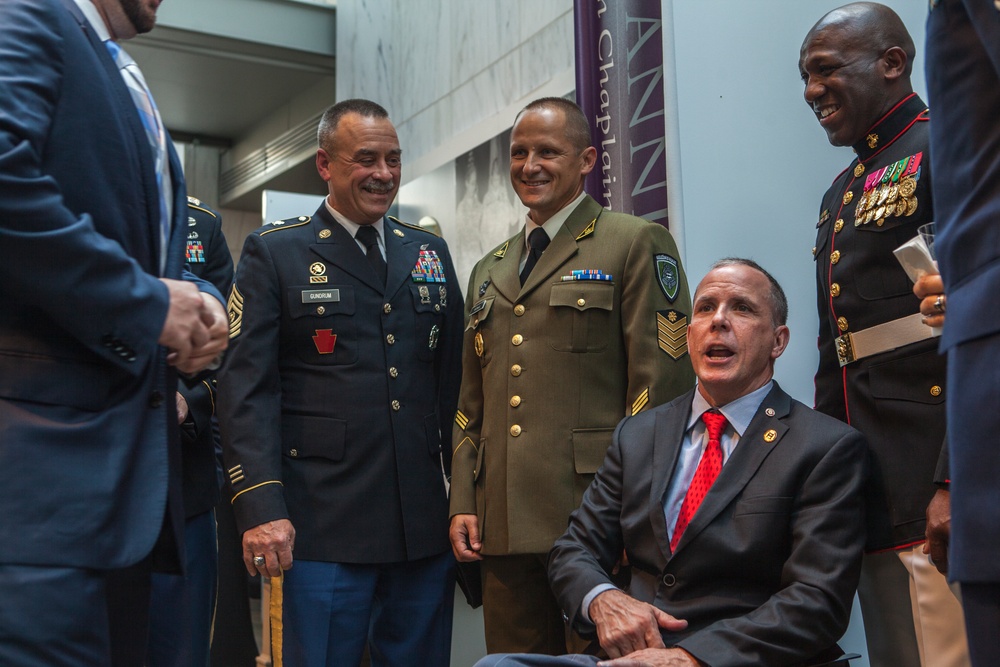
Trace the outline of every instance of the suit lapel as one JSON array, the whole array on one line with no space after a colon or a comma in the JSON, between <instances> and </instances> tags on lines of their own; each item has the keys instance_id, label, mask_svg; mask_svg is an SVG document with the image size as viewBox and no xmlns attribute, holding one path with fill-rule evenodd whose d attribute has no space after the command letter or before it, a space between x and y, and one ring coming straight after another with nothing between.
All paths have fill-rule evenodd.
<instances>
[{"instance_id":1,"label":"suit lapel","mask_svg":"<svg viewBox=\"0 0 1000 667\"><path fill-rule=\"evenodd\" d=\"M652 469L652 478L649 503L650 520L659 546L665 560L669 559L670 552L665 515L663 507L666 493L676 465L690 413L690 408L693 392L689 391L668 405L657 409L653 436Z\"/></svg>"},{"instance_id":2,"label":"suit lapel","mask_svg":"<svg viewBox=\"0 0 1000 667\"><path fill-rule=\"evenodd\" d=\"M490 279L495 289L502 295L511 302L516 302L521 291L519 275L519 263L523 253L525 241L524 227L506 243L506 247L501 258L497 258L489 270ZM494 257L499 250L493 253Z\"/></svg>"},{"instance_id":3,"label":"suit lapel","mask_svg":"<svg viewBox=\"0 0 1000 667\"><path fill-rule=\"evenodd\" d=\"M384 287L380 286L374 270L369 263L364 253L347 230L330 215L324 202L320 206L315 215L331 233L329 237L325 239L317 238L316 242L311 245L311 250L324 259L380 293L384 293Z\"/></svg>"},{"instance_id":4,"label":"suit lapel","mask_svg":"<svg viewBox=\"0 0 1000 667\"><path fill-rule=\"evenodd\" d=\"M400 229L387 218L383 218L386 253L387 271L386 297L390 297L396 293L404 283L408 281L419 257L420 244L410 238L405 229ZM404 235L400 236L396 234L397 230Z\"/></svg>"},{"instance_id":5,"label":"suit lapel","mask_svg":"<svg viewBox=\"0 0 1000 667\"><path fill-rule=\"evenodd\" d=\"M788 430L788 426L782 420L788 415L790 408L790 398L776 383L765 398L745 432L683 534L676 550L681 550L718 516L742 491L756 473L762 463ZM767 416L768 407L774 411L774 416ZM774 430L773 436L764 436Z\"/></svg>"},{"instance_id":6,"label":"suit lapel","mask_svg":"<svg viewBox=\"0 0 1000 667\"><path fill-rule=\"evenodd\" d=\"M152 251L148 261L154 272L158 272L160 261L160 219L159 198L153 151L131 95L114 60L91 26L87 19L73 0L63 0L63 4L79 24L106 76L110 94L114 100L113 106L119 111L118 118L127 128L126 132L132 136L132 147L136 152L130 156L138 166L145 196L147 231L148 237L151 241L148 245ZM121 165L122 173L128 173L134 168L129 165ZM181 210L187 210L185 202Z\"/></svg>"}]
</instances>

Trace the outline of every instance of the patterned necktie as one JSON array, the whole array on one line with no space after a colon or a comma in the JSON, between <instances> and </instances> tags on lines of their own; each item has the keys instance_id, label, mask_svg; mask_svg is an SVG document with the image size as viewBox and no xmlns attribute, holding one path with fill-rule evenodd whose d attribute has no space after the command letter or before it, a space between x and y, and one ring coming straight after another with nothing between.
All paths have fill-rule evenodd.
<instances>
[{"instance_id":1,"label":"patterned necktie","mask_svg":"<svg viewBox=\"0 0 1000 667\"><path fill-rule=\"evenodd\" d=\"M726 427L727 421L724 415L715 411L704 412L701 418L705 422L709 441L693 477L681 507L670 544L671 551L675 551L683 533L696 513L701 503L721 471L723 460L720 438Z\"/></svg>"},{"instance_id":2,"label":"patterned necktie","mask_svg":"<svg viewBox=\"0 0 1000 667\"><path fill-rule=\"evenodd\" d=\"M523 286L532 270L544 251L550 243L550 239L547 233L540 226L531 232L528 239L530 248L527 260L520 274L520 281Z\"/></svg>"},{"instance_id":3,"label":"patterned necktie","mask_svg":"<svg viewBox=\"0 0 1000 667\"><path fill-rule=\"evenodd\" d=\"M166 159L166 135L160 115L142 74L134 60L116 42L109 40L104 42L106 47L123 74L123 79L138 111L155 159L155 168L159 193L161 269L165 263L166 248L170 230L170 216L165 192L170 183L165 167Z\"/></svg>"},{"instance_id":4,"label":"patterned necktie","mask_svg":"<svg viewBox=\"0 0 1000 667\"><path fill-rule=\"evenodd\" d=\"M366 248L366 253L369 263L375 271L383 286L385 285L387 276L387 266L385 261L382 256L378 246L378 232L372 225L362 225L358 230L355 238L361 242Z\"/></svg>"}]
</instances>

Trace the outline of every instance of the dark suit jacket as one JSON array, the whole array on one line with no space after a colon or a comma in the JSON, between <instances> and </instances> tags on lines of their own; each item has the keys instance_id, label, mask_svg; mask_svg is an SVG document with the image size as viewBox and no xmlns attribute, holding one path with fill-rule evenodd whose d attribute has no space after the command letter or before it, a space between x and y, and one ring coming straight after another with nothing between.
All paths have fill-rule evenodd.
<instances>
[{"instance_id":1,"label":"dark suit jacket","mask_svg":"<svg viewBox=\"0 0 1000 667\"><path fill-rule=\"evenodd\" d=\"M252 233L245 242L230 300L231 348L219 379L221 424L227 476L235 494L233 505L240 532L270 520L290 518L296 530L295 558L348 563L380 563L416 560L449 550L447 501L440 460L457 401L463 301L445 241L423 229L384 219L388 287L381 287L361 248L322 204L315 216L279 221ZM418 263L437 254L444 282L418 282Z\"/></svg>"},{"instance_id":2,"label":"dark suit jacket","mask_svg":"<svg viewBox=\"0 0 1000 667\"><path fill-rule=\"evenodd\" d=\"M927 83L934 109L931 138L937 223L936 250L948 300L946 320L940 347L948 352L949 374L956 388L948 397L948 435L951 452L951 540L949 577L960 582L996 583L1000 581L1000 560L996 555L1000 545L1000 491L996 436L1000 425L996 407L1000 398L1000 382L995 371L1000 354L1000 309L995 305L1000 285L1000 125L996 122L1000 103L1000 10L992 3L961 0L933 3L927 25Z\"/></svg>"},{"instance_id":3,"label":"dark suit jacket","mask_svg":"<svg viewBox=\"0 0 1000 667\"><path fill-rule=\"evenodd\" d=\"M175 377L157 343L168 308L168 289L158 280L160 252L158 198L152 152L132 99L114 62L73 3L56 0L6 0L0 4L0 228L0 509L0 562L112 568L135 563L150 552L162 526L170 488L171 525L178 533L181 527L176 438ZM169 157L175 191L173 232L167 249L166 278L182 276L186 204L180 164L171 148Z\"/></svg>"},{"instance_id":4,"label":"dark suit jacket","mask_svg":"<svg viewBox=\"0 0 1000 667\"><path fill-rule=\"evenodd\" d=\"M585 632L594 628L581 614L581 601L594 586L609 582L609 574L624 549L633 570L628 594L689 622L687 630L663 634L666 646L679 645L709 666L792 665L831 647L845 632L859 575L864 534L861 489L867 475L867 450L862 434L795 401L775 384L683 535L675 553L670 551L662 505L691 410L691 392L668 404L624 420L616 429L613 445L579 509L571 517L568 531L556 542L549 559L549 577L559 602L575 628Z\"/></svg>"}]
</instances>

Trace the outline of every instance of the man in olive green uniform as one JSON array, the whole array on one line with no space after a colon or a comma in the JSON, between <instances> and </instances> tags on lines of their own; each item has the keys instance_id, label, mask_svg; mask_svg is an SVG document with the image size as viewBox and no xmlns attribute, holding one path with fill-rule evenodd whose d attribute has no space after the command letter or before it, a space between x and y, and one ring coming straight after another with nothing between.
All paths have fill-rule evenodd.
<instances>
[{"instance_id":1,"label":"man in olive green uniform","mask_svg":"<svg viewBox=\"0 0 1000 667\"><path fill-rule=\"evenodd\" d=\"M486 642L489 652L528 652L558 654L581 647L567 644L566 625L547 583L546 556L603 460L615 426L621 419L670 400L690 389L695 381L685 345L691 298L673 239L664 227L629 215L607 211L582 191L585 178L596 162L586 118L572 101L547 97L529 104L517 117L511 136L511 182L528 213L524 229L479 260L469 282L461 391L455 422L451 500L451 542L459 561L482 560Z\"/></svg>"}]
</instances>

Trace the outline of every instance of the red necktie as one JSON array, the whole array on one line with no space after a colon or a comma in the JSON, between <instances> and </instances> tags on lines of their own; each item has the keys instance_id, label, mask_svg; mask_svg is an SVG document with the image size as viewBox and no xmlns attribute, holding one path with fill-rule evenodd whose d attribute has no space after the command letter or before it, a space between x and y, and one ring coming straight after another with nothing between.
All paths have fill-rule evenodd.
<instances>
[{"instance_id":1,"label":"red necktie","mask_svg":"<svg viewBox=\"0 0 1000 667\"><path fill-rule=\"evenodd\" d=\"M709 411L702 414L701 418L706 425L709 441L693 477L690 485L680 510L671 541L671 551L675 551L684 531L697 511L701 503L721 471L723 460L720 438L726 427L727 421L723 414L713 411Z\"/></svg>"}]
</instances>

